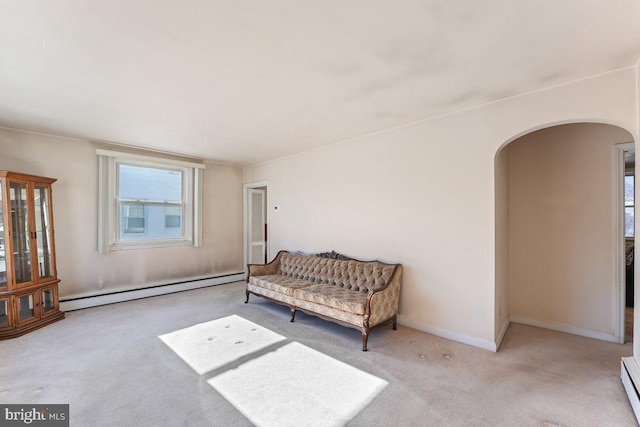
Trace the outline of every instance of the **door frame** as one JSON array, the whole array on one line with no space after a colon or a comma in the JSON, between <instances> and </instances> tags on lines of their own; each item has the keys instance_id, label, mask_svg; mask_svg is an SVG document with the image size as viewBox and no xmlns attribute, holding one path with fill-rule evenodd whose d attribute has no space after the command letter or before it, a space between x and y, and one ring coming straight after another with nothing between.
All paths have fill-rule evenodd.
<instances>
[{"instance_id":1,"label":"door frame","mask_svg":"<svg viewBox=\"0 0 640 427\"><path fill-rule=\"evenodd\" d=\"M614 262L615 268L614 272L615 302L614 332L615 342L622 344L625 342L625 306L626 282L625 261L626 257L625 248L624 205L624 187L625 165L624 156L626 152L635 151L635 142L614 144L614 235Z\"/></svg>"},{"instance_id":2,"label":"door frame","mask_svg":"<svg viewBox=\"0 0 640 427\"><path fill-rule=\"evenodd\" d=\"M265 203L266 205L269 195L269 180L261 181L243 184L243 268L245 275L248 274L247 264L249 259L248 252L250 248L248 244L248 232L249 216L248 205L249 189L254 189L264 187L266 187L266 196ZM265 248L267 260L269 259L270 250L269 250L271 238L270 237L270 229L269 210L267 206L266 207L267 239L267 243Z\"/></svg>"}]
</instances>

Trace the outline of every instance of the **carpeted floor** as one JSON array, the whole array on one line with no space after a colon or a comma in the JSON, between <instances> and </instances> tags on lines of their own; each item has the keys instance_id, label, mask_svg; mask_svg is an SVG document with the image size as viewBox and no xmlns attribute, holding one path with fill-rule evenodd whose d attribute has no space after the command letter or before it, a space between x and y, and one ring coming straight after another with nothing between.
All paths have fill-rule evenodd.
<instances>
[{"instance_id":1,"label":"carpeted floor","mask_svg":"<svg viewBox=\"0 0 640 427\"><path fill-rule=\"evenodd\" d=\"M232 315L181 329L158 337L166 344L197 373L201 375L222 367L235 361L286 339L286 338L241 317L236 315Z\"/></svg>"},{"instance_id":2,"label":"carpeted floor","mask_svg":"<svg viewBox=\"0 0 640 427\"><path fill-rule=\"evenodd\" d=\"M360 413L388 384L383 380L311 348L296 342L292 342L269 353L256 358L212 378L208 382L243 414L256 425L268 427L342 427Z\"/></svg>"},{"instance_id":3,"label":"carpeted floor","mask_svg":"<svg viewBox=\"0 0 640 427\"><path fill-rule=\"evenodd\" d=\"M158 336L201 323L233 315L238 315L285 337L283 341L259 351L253 357L267 354L294 341L377 377L389 383L372 402L347 424L355 426L630 426L637 425L619 377L621 357L632 355L632 344L618 345L517 324L511 325L499 352L494 353L446 340L402 326L395 332L390 327L372 331L369 341L370 352L360 352L360 333L301 313L291 324L289 309L255 297L244 305L244 282L70 312L66 319L20 338L0 342L0 403L70 403L71 426L248 426L252 423L206 381L251 360L247 358L200 376L176 355Z\"/></svg>"}]
</instances>

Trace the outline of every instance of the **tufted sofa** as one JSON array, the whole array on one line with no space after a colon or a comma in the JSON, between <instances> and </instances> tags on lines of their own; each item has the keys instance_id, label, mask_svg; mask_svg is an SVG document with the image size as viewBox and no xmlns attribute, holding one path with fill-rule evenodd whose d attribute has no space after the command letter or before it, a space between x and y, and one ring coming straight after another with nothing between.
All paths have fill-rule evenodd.
<instances>
[{"instance_id":1,"label":"tufted sofa","mask_svg":"<svg viewBox=\"0 0 640 427\"><path fill-rule=\"evenodd\" d=\"M392 323L395 331L397 318L402 271L402 264L385 264L377 261L365 262L346 257L334 252L315 255L310 255L280 251L271 263L263 265L248 264L248 272L245 304L248 303L250 293L290 307L292 323L295 319L296 310L299 310L348 327L359 329L362 333L363 351L367 351L367 342L369 333L372 328Z\"/></svg>"}]
</instances>

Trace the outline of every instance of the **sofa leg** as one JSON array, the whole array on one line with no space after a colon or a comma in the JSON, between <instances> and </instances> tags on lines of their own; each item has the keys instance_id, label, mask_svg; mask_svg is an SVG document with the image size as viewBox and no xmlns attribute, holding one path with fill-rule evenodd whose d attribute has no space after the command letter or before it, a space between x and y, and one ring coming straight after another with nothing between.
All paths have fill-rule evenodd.
<instances>
[{"instance_id":1,"label":"sofa leg","mask_svg":"<svg viewBox=\"0 0 640 427\"><path fill-rule=\"evenodd\" d=\"M248 290L245 291L246 295L246 299L245 304L248 303L249 299L249 296L250 294Z\"/></svg>"},{"instance_id":2,"label":"sofa leg","mask_svg":"<svg viewBox=\"0 0 640 427\"><path fill-rule=\"evenodd\" d=\"M393 319L392 328L393 330L397 330L397 317L394 317Z\"/></svg>"},{"instance_id":3,"label":"sofa leg","mask_svg":"<svg viewBox=\"0 0 640 427\"><path fill-rule=\"evenodd\" d=\"M296 310L295 308L290 308L292 317L291 318L290 322L294 322L295 318Z\"/></svg>"},{"instance_id":4,"label":"sofa leg","mask_svg":"<svg viewBox=\"0 0 640 427\"><path fill-rule=\"evenodd\" d=\"M362 351L368 351L367 348L367 344L369 332L368 328L367 330L362 332L362 340L363 346Z\"/></svg>"}]
</instances>

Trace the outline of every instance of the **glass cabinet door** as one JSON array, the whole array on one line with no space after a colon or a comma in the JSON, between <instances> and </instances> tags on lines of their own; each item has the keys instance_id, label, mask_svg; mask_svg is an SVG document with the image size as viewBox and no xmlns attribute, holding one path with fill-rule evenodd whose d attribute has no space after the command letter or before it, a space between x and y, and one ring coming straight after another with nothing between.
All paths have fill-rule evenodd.
<instances>
[{"instance_id":1,"label":"glass cabinet door","mask_svg":"<svg viewBox=\"0 0 640 427\"><path fill-rule=\"evenodd\" d=\"M7 273L5 253L4 228L3 203L3 182L0 182L0 288L3 288L7 286ZM0 317L0 326L2 326L2 322ZM2 309L0 301L0 309ZM0 315L1 317L2 313L0 310Z\"/></svg>"},{"instance_id":2,"label":"glass cabinet door","mask_svg":"<svg viewBox=\"0 0 640 427\"><path fill-rule=\"evenodd\" d=\"M27 321L36 317L35 305L35 301L34 294L33 293L18 297L17 296L18 306L18 323L21 323Z\"/></svg>"},{"instance_id":3,"label":"glass cabinet door","mask_svg":"<svg viewBox=\"0 0 640 427\"><path fill-rule=\"evenodd\" d=\"M38 274L41 279L46 278L50 278L55 276L51 241L51 231L49 213L49 187L36 184L34 188L34 204L35 230L37 250Z\"/></svg>"},{"instance_id":4,"label":"glass cabinet door","mask_svg":"<svg viewBox=\"0 0 640 427\"><path fill-rule=\"evenodd\" d=\"M53 287L42 290L41 298L42 304L42 315L46 315L53 312L56 308L56 304L55 291Z\"/></svg>"},{"instance_id":5,"label":"glass cabinet door","mask_svg":"<svg viewBox=\"0 0 640 427\"><path fill-rule=\"evenodd\" d=\"M8 314L9 304L9 300L7 299L0 299L0 328L5 327L9 325L9 319Z\"/></svg>"},{"instance_id":6,"label":"glass cabinet door","mask_svg":"<svg viewBox=\"0 0 640 427\"><path fill-rule=\"evenodd\" d=\"M15 280L16 285L33 281L31 258L28 208L27 183L10 182L10 192L11 214L12 227L13 233L12 237L13 249L13 261Z\"/></svg>"}]
</instances>

